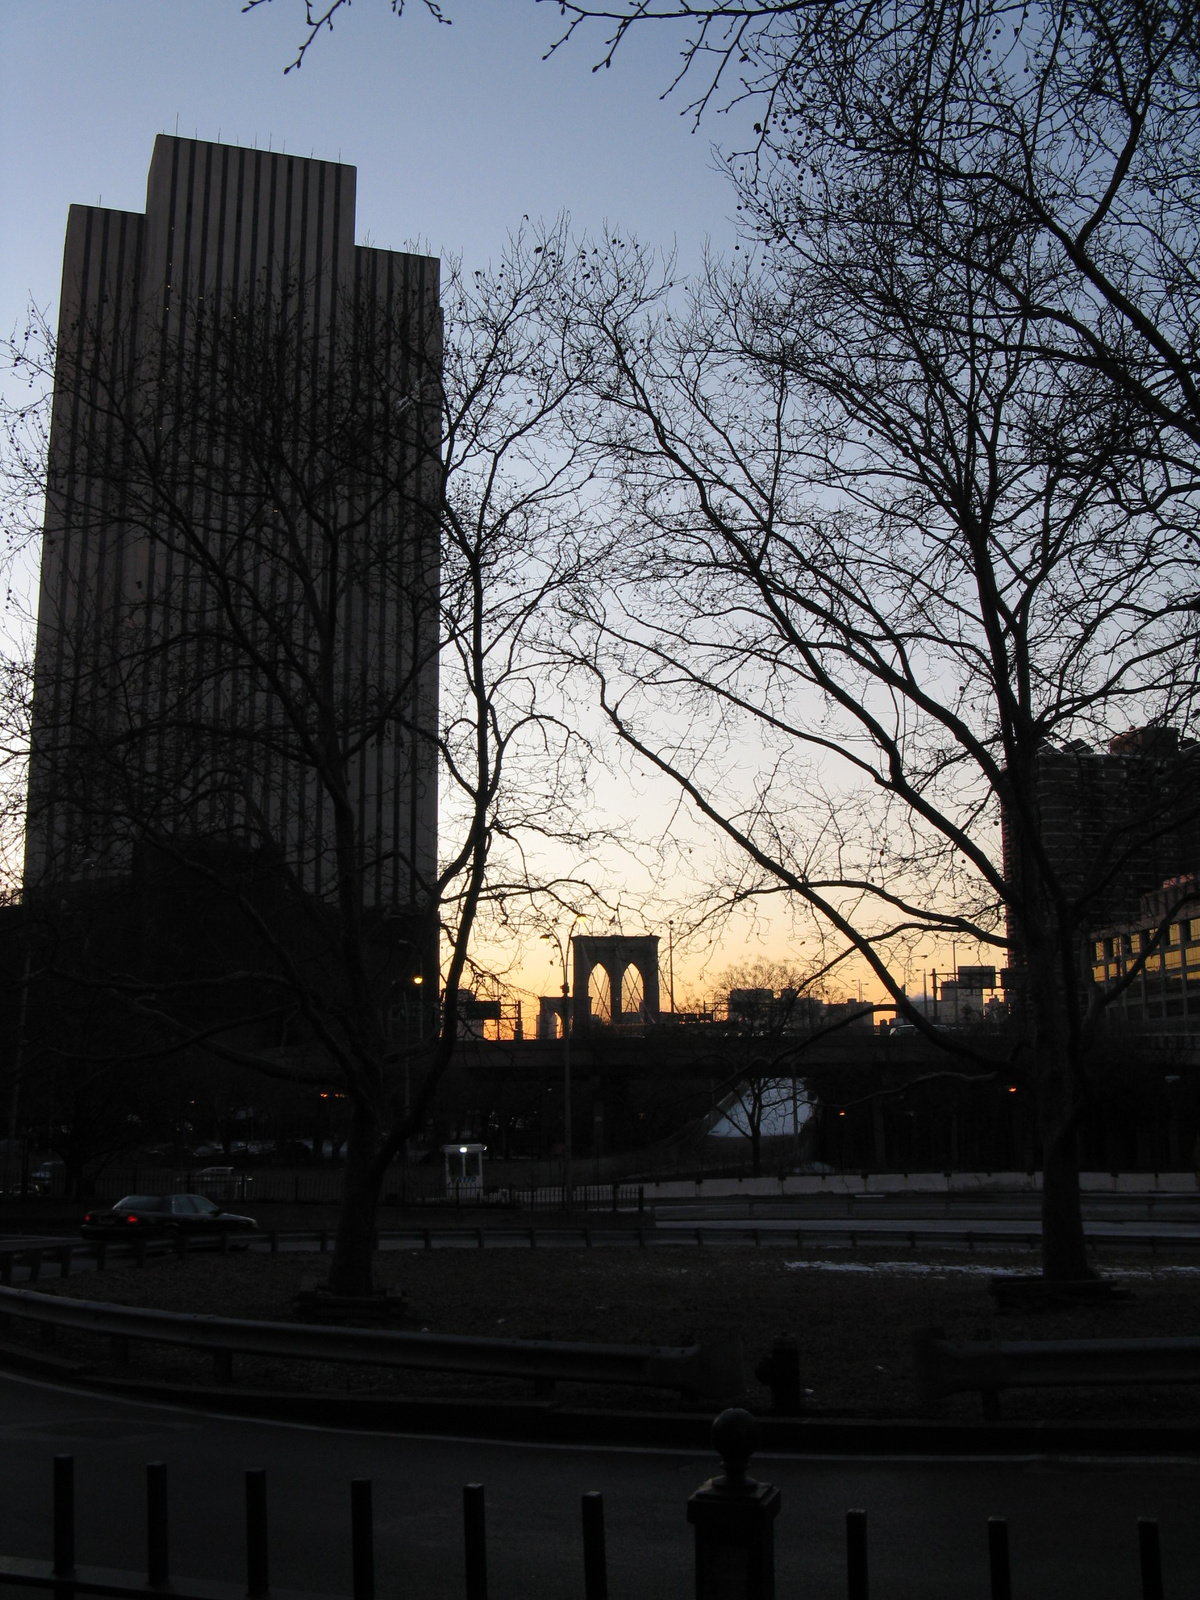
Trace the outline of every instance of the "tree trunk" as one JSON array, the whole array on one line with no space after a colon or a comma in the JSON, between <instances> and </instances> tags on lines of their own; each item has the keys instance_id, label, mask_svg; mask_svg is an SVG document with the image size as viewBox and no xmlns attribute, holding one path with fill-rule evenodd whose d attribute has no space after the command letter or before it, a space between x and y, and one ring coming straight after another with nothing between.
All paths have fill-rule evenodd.
<instances>
[{"instance_id":1,"label":"tree trunk","mask_svg":"<svg viewBox=\"0 0 1200 1600\"><path fill-rule=\"evenodd\" d=\"M380 1178L374 1169L374 1158L378 1142L378 1128L369 1111L358 1107L353 1112L347 1143L343 1193L328 1286L335 1293L345 1295L368 1295L373 1287L372 1268Z\"/></svg>"},{"instance_id":2,"label":"tree trunk","mask_svg":"<svg viewBox=\"0 0 1200 1600\"><path fill-rule=\"evenodd\" d=\"M1094 1276L1087 1260L1081 1211L1077 1132L1082 1084L1077 1053L1083 1048L1071 962L1063 960L1063 947L1070 948L1074 935L1052 912L1048 897L1034 892L1024 928L1026 982L1039 1129L1042 1146L1042 1276L1051 1281L1083 1280ZM1033 882L1033 869L1027 865L1021 880L1027 884Z\"/></svg>"},{"instance_id":3,"label":"tree trunk","mask_svg":"<svg viewBox=\"0 0 1200 1600\"><path fill-rule=\"evenodd\" d=\"M1068 1061L1062 1059L1046 1064L1040 1073L1039 1094L1043 1152L1042 1175L1042 1276L1053 1281L1081 1280L1095 1276L1088 1263L1082 1220L1076 1122L1073 1087L1075 1076Z\"/></svg>"},{"instance_id":4,"label":"tree trunk","mask_svg":"<svg viewBox=\"0 0 1200 1600\"><path fill-rule=\"evenodd\" d=\"M1075 1151L1075 1136L1073 1126L1066 1138L1046 1145L1043 1162L1042 1221L1042 1251L1043 1277L1053 1281L1080 1280L1096 1276L1088 1262L1081 1211L1078 1162Z\"/></svg>"},{"instance_id":5,"label":"tree trunk","mask_svg":"<svg viewBox=\"0 0 1200 1600\"><path fill-rule=\"evenodd\" d=\"M761 1108L752 1107L748 1120L751 1148L752 1178L758 1178L761 1174Z\"/></svg>"}]
</instances>

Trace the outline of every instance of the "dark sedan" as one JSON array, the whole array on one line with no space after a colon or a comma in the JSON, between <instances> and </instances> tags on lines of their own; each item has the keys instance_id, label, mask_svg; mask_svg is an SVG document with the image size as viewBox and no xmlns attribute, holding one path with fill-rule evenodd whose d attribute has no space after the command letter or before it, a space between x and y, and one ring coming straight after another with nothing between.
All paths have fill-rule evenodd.
<instances>
[{"instance_id":1,"label":"dark sedan","mask_svg":"<svg viewBox=\"0 0 1200 1600\"><path fill-rule=\"evenodd\" d=\"M165 1238L202 1237L214 1238L258 1231L254 1218L227 1212L208 1197L196 1194L174 1194L170 1195L133 1195L125 1197L109 1210L92 1210L85 1215L80 1231L84 1238L120 1239L146 1235Z\"/></svg>"}]
</instances>

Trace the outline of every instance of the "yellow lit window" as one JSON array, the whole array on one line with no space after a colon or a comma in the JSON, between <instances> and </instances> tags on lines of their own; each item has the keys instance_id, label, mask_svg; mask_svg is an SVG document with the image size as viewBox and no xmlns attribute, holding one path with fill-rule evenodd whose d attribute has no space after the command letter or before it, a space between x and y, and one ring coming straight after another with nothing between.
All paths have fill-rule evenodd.
<instances>
[{"instance_id":1,"label":"yellow lit window","mask_svg":"<svg viewBox=\"0 0 1200 1600\"><path fill-rule=\"evenodd\" d=\"M1181 953L1178 949L1170 950L1166 953L1166 963L1168 970L1179 970L1181 966Z\"/></svg>"},{"instance_id":2,"label":"yellow lit window","mask_svg":"<svg viewBox=\"0 0 1200 1600\"><path fill-rule=\"evenodd\" d=\"M1134 933L1130 935L1130 952L1135 956L1140 954L1142 949L1142 935L1139 933Z\"/></svg>"}]
</instances>

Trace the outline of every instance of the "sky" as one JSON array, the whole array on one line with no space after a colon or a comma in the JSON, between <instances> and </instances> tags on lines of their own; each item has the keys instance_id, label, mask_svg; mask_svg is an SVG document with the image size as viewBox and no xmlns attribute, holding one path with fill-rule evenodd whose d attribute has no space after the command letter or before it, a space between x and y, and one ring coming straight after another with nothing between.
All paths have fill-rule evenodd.
<instances>
[{"instance_id":1,"label":"sky","mask_svg":"<svg viewBox=\"0 0 1200 1600\"><path fill-rule=\"evenodd\" d=\"M321 35L300 69L284 74L303 35L303 0L273 0L244 15L238 0L53 0L0 0L3 91L0 97L0 323L6 332L20 319L30 294L44 307L57 301L67 206L73 201L142 210L154 134L171 132L346 161L358 167L358 238L389 249L418 242L438 252L462 253L471 267L495 255L523 215L551 217L566 209L581 227L608 220L654 244L677 241L685 261L696 262L705 237L732 243L731 194L713 162L711 141L725 124L694 132L680 99L659 99L674 73L678 39L647 36L606 70L592 72L604 36L599 31L542 61L562 26L555 8L529 0L448 0L442 27L414 0L397 20L386 0L363 0L339 13L333 31Z\"/></svg>"},{"instance_id":2,"label":"sky","mask_svg":"<svg viewBox=\"0 0 1200 1600\"><path fill-rule=\"evenodd\" d=\"M597 29L543 60L563 26L555 6L527 0L445 0L450 26L438 26L420 0L409 0L400 19L385 0L363 0L339 12L332 32L320 35L300 69L285 73L304 35L304 0L272 0L245 14L238 0L0 0L0 332L19 327L31 298L55 321L67 209L73 201L141 211L154 136L163 131L342 160L357 167L357 240L390 249L413 245L441 254L462 254L468 270L497 256L523 216L551 218L565 210L581 230L614 223L627 235L677 252L685 269L698 266L706 241L722 252L734 243L733 196L717 165L713 141L737 144L737 121L715 114L696 132L681 95L661 98L677 69L681 37L668 28L645 32L606 69L593 71L605 38ZM726 948L677 953L676 979L679 995L711 993L711 975L733 961L788 954L781 936L768 929L747 946L743 930ZM541 950L526 974L532 991L558 987Z\"/></svg>"}]
</instances>

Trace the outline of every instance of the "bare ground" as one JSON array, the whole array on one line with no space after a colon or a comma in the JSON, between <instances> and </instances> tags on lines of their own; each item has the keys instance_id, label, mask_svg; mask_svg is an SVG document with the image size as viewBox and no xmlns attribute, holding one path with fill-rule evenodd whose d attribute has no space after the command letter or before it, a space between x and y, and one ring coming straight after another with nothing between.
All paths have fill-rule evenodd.
<instances>
[{"instance_id":1,"label":"bare ground","mask_svg":"<svg viewBox=\"0 0 1200 1600\"><path fill-rule=\"evenodd\" d=\"M1108 1260L1104 1270L1136 1291L1134 1300L1101 1307L1031 1314L997 1313L986 1285L990 1272L1033 1270L1030 1256L910 1255L906 1252L802 1252L786 1248L660 1246L653 1248L391 1251L376 1256L376 1285L405 1291L410 1329L506 1337L679 1345L737 1329L743 1338L748 1374L780 1334L798 1340L807 1407L824 1416L893 1417L917 1415L909 1340L915 1328L939 1325L955 1340L1200 1335L1200 1267L1157 1263L1144 1256ZM302 1282L320 1278L325 1264L318 1255L196 1253L185 1258L153 1257L142 1270L123 1263L101 1273L38 1284L42 1290L139 1306L270 1320L292 1320L292 1299ZM252 1387L363 1392L527 1397L527 1383L238 1357L238 1382ZM1145 1421L1200 1420L1200 1387L1015 1392L1004 1397L1005 1417ZM209 1363L197 1354L155 1345L137 1348L132 1369L111 1363L106 1341L60 1332L54 1350L97 1371L210 1383ZM667 1409L684 1404L660 1393L559 1385L560 1403ZM933 1415L978 1418L978 1396L942 1401ZM13 1320L5 1338L33 1344L40 1335ZM770 1392L755 1383L750 1403L767 1410Z\"/></svg>"}]
</instances>

